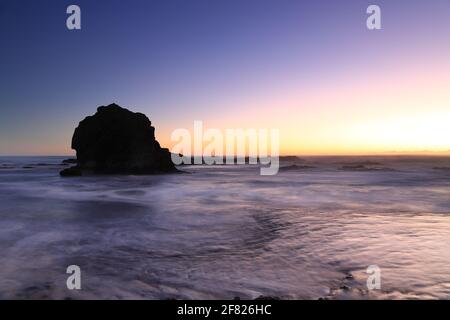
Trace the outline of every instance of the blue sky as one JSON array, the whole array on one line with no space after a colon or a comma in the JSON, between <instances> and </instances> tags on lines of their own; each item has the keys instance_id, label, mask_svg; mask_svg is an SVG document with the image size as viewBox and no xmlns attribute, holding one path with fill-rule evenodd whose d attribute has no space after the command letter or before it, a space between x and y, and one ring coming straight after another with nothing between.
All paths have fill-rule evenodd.
<instances>
[{"instance_id":1,"label":"blue sky","mask_svg":"<svg viewBox=\"0 0 450 320\"><path fill-rule=\"evenodd\" d=\"M429 1L338 1L192 0L72 1L52 0L32 1L0 1L0 154L70 154L70 139L76 125L84 117L95 112L96 107L114 102L147 114L157 128L157 137L167 146L171 130L181 126L188 126L199 119L220 127L259 125L252 118L261 118L260 125L286 128L285 136L305 138L315 134L312 128L307 132L295 132L295 123L289 123L288 118L294 116L300 119L343 110L334 97L326 98L329 92L340 91L343 83L349 83L341 92L352 89L355 83L371 74L387 83L389 71L398 69L398 73L419 67L429 78L441 60L444 71L449 65L450 2L445 0ZM365 29L366 9L373 2L382 8L383 30L372 32ZM82 12L82 31L69 31L66 27L66 6L78 3ZM312 92L325 97L320 105L300 103L313 99L307 95ZM440 110L448 106L448 96L443 94L433 107ZM376 105L365 109L365 117L376 112ZM317 130L321 132L320 119L313 119ZM303 147L291 147L285 149L300 153ZM446 81L445 76L437 75L436 81ZM403 87L402 98L409 93ZM430 79L429 87L436 87ZM405 112L400 105L398 113ZM295 109L289 104L298 103ZM389 108L383 100L383 108Z\"/></svg>"}]
</instances>

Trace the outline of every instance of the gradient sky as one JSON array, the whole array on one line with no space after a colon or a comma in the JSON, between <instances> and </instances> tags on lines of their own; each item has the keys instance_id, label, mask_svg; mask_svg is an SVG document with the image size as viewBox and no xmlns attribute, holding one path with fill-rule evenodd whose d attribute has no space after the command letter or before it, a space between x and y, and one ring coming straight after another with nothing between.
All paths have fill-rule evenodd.
<instances>
[{"instance_id":1,"label":"gradient sky","mask_svg":"<svg viewBox=\"0 0 450 320\"><path fill-rule=\"evenodd\" d=\"M73 130L81 119L95 112L97 106L113 102L148 115L156 129L157 139L166 147L174 146L169 134L176 128L192 129L194 120L203 120L206 127L223 128L280 128L281 154L364 154L394 151L450 150L450 0L419 1L409 0L371 1L197 0L132 0L126 1L76 0L0 1L0 155L46 155L71 154L70 143ZM378 4L382 11L382 31L369 31L366 27L366 9L369 4ZM82 9L82 31L66 30L66 7L77 3Z\"/></svg>"}]
</instances>

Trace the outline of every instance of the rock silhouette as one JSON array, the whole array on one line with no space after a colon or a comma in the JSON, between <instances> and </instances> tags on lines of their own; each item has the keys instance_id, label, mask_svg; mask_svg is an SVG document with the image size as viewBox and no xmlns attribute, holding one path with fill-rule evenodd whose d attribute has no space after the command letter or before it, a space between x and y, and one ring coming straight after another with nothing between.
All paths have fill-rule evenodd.
<instances>
[{"instance_id":1,"label":"rock silhouette","mask_svg":"<svg viewBox=\"0 0 450 320\"><path fill-rule=\"evenodd\" d=\"M78 176L84 173L119 174L148 174L172 172L177 171L171 160L171 155L168 149L161 148L154 135L155 129L148 118L143 114L130 111L114 103L107 106L100 106L94 116L89 116L80 122L74 133L72 140L72 149L76 150L77 160L77 166L61 171L61 176Z\"/></svg>"}]
</instances>

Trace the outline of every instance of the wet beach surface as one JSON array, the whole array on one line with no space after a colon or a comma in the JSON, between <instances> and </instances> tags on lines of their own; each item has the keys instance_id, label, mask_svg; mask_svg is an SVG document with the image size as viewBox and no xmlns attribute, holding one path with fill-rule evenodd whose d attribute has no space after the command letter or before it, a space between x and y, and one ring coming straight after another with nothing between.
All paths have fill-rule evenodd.
<instances>
[{"instance_id":1,"label":"wet beach surface","mask_svg":"<svg viewBox=\"0 0 450 320\"><path fill-rule=\"evenodd\" d=\"M381 157L359 158L344 157L292 158L282 162L279 174L275 176L260 176L258 166L182 166L189 174L142 176L114 176L62 178L58 175L63 157L0 157L0 299L212 299L255 298L259 296L275 296L285 299L412 299L416 298L449 299L450 293L450 157ZM69 291L66 286L66 267L74 264L80 266L82 273L82 291ZM381 290L367 290L368 265L378 265L381 271Z\"/></svg>"}]
</instances>

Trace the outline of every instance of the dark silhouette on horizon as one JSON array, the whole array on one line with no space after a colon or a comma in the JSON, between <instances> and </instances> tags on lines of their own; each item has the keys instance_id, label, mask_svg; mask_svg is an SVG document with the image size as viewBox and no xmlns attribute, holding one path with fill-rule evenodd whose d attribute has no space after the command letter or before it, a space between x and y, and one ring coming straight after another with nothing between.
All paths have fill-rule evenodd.
<instances>
[{"instance_id":1,"label":"dark silhouette on horizon","mask_svg":"<svg viewBox=\"0 0 450 320\"><path fill-rule=\"evenodd\" d=\"M85 173L102 174L148 174L176 172L177 170L171 160L171 154L167 148L162 148L155 138L155 129L146 115L133 112L114 103L107 106L100 106L95 114L87 117L80 122L74 133L72 140L72 149L76 150L77 162L76 166L61 171L61 176L79 176Z\"/></svg>"}]
</instances>

